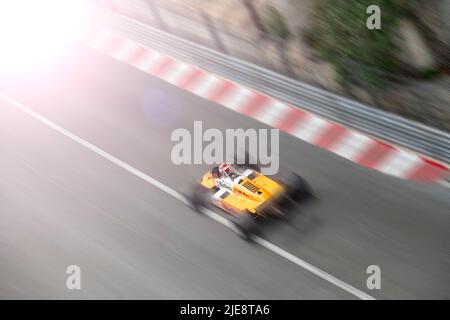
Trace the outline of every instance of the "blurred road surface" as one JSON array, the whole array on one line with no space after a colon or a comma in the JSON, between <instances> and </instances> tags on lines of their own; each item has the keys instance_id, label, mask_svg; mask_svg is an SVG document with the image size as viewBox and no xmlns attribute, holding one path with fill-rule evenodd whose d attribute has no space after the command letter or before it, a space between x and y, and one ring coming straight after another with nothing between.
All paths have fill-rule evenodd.
<instances>
[{"instance_id":1,"label":"blurred road surface","mask_svg":"<svg viewBox=\"0 0 450 320\"><path fill-rule=\"evenodd\" d=\"M174 198L30 117L0 98L0 298L95 298L142 299L352 299L356 297L258 245L244 242L228 229L208 218L197 215ZM316 148L291 136L280 133L280 164L302 175L311 183L319 200L300 207L292 216L291 223L277 222L263 229L263 238L356 288L378 299L450 298L450 203L449 190L442 186L411 183L359 167L330 153ZM14 99L71 132L176 190L197 179L209 166L176 166L170 161L172 131L177 128L192 129L194 120L202 120L205 128L265 128L262 124L183 91L86 48L75 46L64 58L32 72L5 70L0 71L0 92ZM67 265L78 264L82 271L82 290L67 290L65 286ZM369 290L366 286L368 265L378 265L381 269L381 290Z\"/></svg>"}]
</instances>

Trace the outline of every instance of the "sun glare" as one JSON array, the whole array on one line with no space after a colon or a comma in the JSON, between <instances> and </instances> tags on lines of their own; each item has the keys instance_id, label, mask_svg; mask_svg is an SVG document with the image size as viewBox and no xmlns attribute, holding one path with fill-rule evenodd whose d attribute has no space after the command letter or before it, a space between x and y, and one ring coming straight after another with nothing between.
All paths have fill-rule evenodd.
<instances>
[{"instance_id":1,"label":"sun glare","mask_svg":"<svg viewBox=\"0 0 450 320\"><path fill-rule=\"evenodd\" d=\"M21 67L25 68L49 62L56 58L63 50L81 34L81 5L82 1L72 0L0 0L0 64L4 66Z\"/></svg>"}]
</instances>

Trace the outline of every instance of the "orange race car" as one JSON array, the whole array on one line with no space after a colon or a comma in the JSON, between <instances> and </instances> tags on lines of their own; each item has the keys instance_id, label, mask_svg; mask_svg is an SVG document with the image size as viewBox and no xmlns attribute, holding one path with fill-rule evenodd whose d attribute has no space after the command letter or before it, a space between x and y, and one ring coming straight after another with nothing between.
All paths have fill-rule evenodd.
<instances>
[{"instance_id":1,"label":"orange race car","mask_svg":"<svg viewBox=\"0 0 450 320\"><path fill-rule=\"evenodd\" d=\"M256 218L273 216L286 219L286 212L289 206L311 195L311 190L305 180L296 174L292 174L289 181L278 181L261 174L258 165L233 165L224 163L214 167L203 175L199 185L194 186L185 196L188 204L193 210L200 212L210 204L214 205L229 214L229 221L233 224L235 232L248 241L257 229Z\"/></svg>"}]
</instances>

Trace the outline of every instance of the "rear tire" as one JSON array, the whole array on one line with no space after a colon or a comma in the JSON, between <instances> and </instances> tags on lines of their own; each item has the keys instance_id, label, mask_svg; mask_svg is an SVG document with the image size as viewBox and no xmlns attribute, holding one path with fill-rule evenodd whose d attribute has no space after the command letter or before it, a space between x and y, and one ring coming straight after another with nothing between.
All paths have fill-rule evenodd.
<instances>
[{"instance_id":1,"label":"rear tire","mask_svg":"<svg viewBox=\"0 0 450 320\"><path fill-rule=\"evenodd\" d=\"M234 230L237 235L246 241L251 241L253 236L256 235L258 228L257 229L257 224L254 218L251 214L244 214L237 216L231 221L233 224L235 229Z\"/></svg>"},{"instance_id":2,"label":"rear tire","mask_svg":"<svg viewBox=\"0 0 450 320\"><path fill-rule=\"evenodd\" d=\"M237 154L234 155L234 164L241 167L249 168L258 172L262 171L259 163L257 160L257 159L252 158L247 150L245 152L245 159L238 159Z\"/></svg>"},{"instance_id":3,"label":"rear tire","mask_svg":"<svg viewBox=\"0 0 450 320\"><path fill-rule=\"evenodd\" d=\"M296 201L300 201L305 200L311 196L312 196L312 192L311 188L305 179L294 173L292 173L288 180L285 183L288 189L289 196L292 200Z\"/></svg>"}]
</instances>

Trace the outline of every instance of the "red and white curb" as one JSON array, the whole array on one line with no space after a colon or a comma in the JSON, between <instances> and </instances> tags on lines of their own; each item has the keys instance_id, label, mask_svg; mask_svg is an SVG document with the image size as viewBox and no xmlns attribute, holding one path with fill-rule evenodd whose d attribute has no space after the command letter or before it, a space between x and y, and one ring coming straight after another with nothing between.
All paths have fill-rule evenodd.
<instances>
[{"instance_id":1,"label":"red and white curb","mask_svg":"<svg viewBox=\"0 0 450 320\"><path fill-rule=\"evenodd\" d=\"M444 165L413 152L402 149L340 125L321 118L313 114L274 99L266 95L183 62L106 30L96 29L86 37L85 44L92 48L185 90L257 120L267 125L281 130L307 142L330 151L362 166L404 179L416 181L435 182L444 178L448 173L448 168Z\"/></svg>"}]
</instances>

